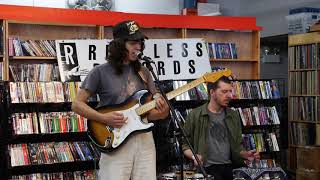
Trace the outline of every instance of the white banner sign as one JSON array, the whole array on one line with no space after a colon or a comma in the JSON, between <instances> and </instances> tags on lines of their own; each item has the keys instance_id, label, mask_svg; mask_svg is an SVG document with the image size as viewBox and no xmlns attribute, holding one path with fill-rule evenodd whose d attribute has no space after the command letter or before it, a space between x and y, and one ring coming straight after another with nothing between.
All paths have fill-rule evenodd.
<instances>
[{"instance_id":1,"label":"white banner sign","mask_svg":"<svg viewBox=\"0 0 320 180\"><path fill-rule=\"evenodd\" d=\"M172 80L195 79L201 76L205 73L211 71L207 49L203 39L154 39L145 41L145 46L144 55L149 56L155 63L158 68L154 67L158 74L160 80ZM61 81L83 81L91 69L95 66L106 62L107 50L110 40L57 40L56 44L58 63L61 77Z\"/></svg>"},{"instance_id":2,"label":"white banner sign","mask_svg":"<svg viewBox=\"0 0 320 180\"><path fill-rule=\"evenodd\" d=\"M207 72L211 72L210 62L207 49L205 43L203 39L155 39L145 41L146 48L143 53L147 56L156 62L159 78L161 80L173 80L194 79L198 78Z\"/></svg>"},{"instance_id":3,"label":"white banner sign","mask_svg":"<svg viewBox=\"0 0 320 180\"><path fill-rule=\"evenodd\" d=\"M101 64L106 63L106 56L107 58L106 49L108 48L109 40L56 40L56 47L58 63L60 73L61 81L65 82L66 81L83 81L89 72L95 66Z\"/></svg>"}]
</instances>

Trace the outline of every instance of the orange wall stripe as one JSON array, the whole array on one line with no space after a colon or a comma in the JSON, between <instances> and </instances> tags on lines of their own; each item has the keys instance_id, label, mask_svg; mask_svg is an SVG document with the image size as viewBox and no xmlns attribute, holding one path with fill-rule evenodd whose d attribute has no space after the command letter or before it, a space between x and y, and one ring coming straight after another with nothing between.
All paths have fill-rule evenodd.
<instances>
[{"instance_id":1,"label":"orange wall stripe","mask_svg":"<svg viewBox=\"0 0 320 180\"><path fill-rule=\"evenodd\" d=\"M137 21L142 26L148 28L179 28L202 29L219 29L242 30L262 30L262 27L256 26L256 21L255 17L213 16L195 16L173 15L144 14L130 13L114 12L104 11L82 10L54 8L36 7L25 6L5 5L0 5L0 18L6 20L25 21L39 23L75 24L98 25L111 26L123 20L131 19Z\"/></svg>"}]
</instances>

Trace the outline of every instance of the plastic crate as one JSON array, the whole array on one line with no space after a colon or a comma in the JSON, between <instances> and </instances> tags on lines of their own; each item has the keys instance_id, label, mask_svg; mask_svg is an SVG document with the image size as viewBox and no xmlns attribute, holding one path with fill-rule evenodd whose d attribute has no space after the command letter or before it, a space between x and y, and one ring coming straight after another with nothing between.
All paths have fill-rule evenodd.
<instances>
[{"instance_id":1,"label":"plastic crate","mask_svg":"<svg viewBox=\"0 0 320 180\"><path fill-rule=\"evenodd\" d=\"M309 31L310 27L311 26L317 22L320 18L320 11L319 13L315 12L305 12L301 13L293 14L286 16L286 19L288 23L288 34L292 34L305 33Z\"/></svg>"}]
</instances>

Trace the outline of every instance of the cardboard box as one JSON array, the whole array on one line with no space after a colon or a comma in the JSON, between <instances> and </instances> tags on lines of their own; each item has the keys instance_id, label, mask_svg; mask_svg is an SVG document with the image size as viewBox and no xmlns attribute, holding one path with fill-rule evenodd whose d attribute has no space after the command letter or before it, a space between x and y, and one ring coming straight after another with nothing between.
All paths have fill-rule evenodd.
<instances>
[{"instance_id":1,"label":"cardboard box","mask_svg":"<svg viewBox=\"0 0 320 180\"><path fill-rule=\"evenodd\" d=\"M320 13L316 12L305 12L301 13L293 14L286 16L286 19L288 23L288 34L296 34L309 32L311 26L317 22L319 19L320 21Z\"/></svg>"},{"instance_id":2,"label":"cardboard box","mask_svg":"<svg viewBox=\"0 0 320 180\"><path fill-rule=\"evenodd\" d=\"M182 15L196 15L194 16L198 15L197 10L196 8L186 8L182 9Z\"/></svg>"},{"instance_id":3,"label":"cardboard box","mask_svg":"<svg viewBox=\"0 0 320 180\"><path fill-rule=\"evenodd\" d=\"M310 31L320 31L320 19L318 22L310 27ZM319 141L320 143L320 138ZM319 132L320 132L320 131L319 130ZM319 145L320 145L320 144L319 143Z\"/></svg>"},{"instance_id":4,"label":"cardboard box","mask_svg":"<svg viewBox=\"0 0 320 180\"><path fill-rule=\"evenodd\" d=\"M220 11L220 7L219 4L215 3L199 3L198 1L197 5L198 13L199 16L214 16L221 15Z\"/></svg>"}]
</instances>

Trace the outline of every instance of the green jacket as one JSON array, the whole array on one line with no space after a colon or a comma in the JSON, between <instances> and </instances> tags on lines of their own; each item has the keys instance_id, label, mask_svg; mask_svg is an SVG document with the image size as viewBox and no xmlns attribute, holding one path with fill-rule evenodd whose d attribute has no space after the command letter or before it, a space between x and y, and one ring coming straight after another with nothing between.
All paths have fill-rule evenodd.
<instances>
[{"instance_id":1,"label":"green jacket","mask_svg":"<svg viewBox=\"0 0 320 180\"><path fill-rule=\"evenodd\" d=\"M191 111L188 116L184 125L184 129L187 137L195 151L195 153L202 155L205 160L207 156L206 152L208 125L209 119L208 110L207 108L209 103L205 103L205 104ZM227 107L225 114L225 121L228 132L228 138L230 143L231 149L230 148L231 154L231 159L233 166L238 167L244 165L242 157L240 155L240 150L244 150L242 144L242 138L241 121L239 117L238 113ZM189 149L189 148L184 140L182 147L183 151Z\"/></svg>"}]
</instances>

